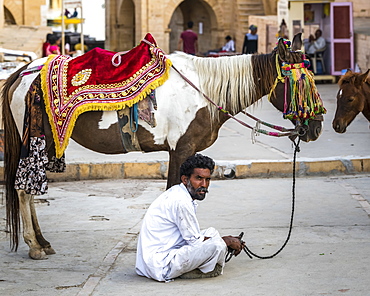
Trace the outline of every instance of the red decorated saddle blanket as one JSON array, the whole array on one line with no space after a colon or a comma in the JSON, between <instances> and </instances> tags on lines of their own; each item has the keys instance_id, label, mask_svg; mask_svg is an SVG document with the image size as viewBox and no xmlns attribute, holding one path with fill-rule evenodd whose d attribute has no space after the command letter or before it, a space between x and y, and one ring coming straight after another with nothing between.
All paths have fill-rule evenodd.
<instances>
[{"instance_id":1,"label":"red decorated saddle blanket","mask_svg":"<svg viewBox=\"0 0 370 296\"><path fill-rule=\"evenodd\" d=\"M157 46L153 36L148 33L138 46L125 53L118 53L96 48L79 57L73 58L61 55L50 56L41 71L41 82L44 95L45 104L56 147L56 155L59 159L64 153L78 116L82 113L88 111L104 111L118 110L131 106L146 97L151 91L165 82L168 78L171 61L165 57L164 52Z\"/></svg>"}]
</instances>

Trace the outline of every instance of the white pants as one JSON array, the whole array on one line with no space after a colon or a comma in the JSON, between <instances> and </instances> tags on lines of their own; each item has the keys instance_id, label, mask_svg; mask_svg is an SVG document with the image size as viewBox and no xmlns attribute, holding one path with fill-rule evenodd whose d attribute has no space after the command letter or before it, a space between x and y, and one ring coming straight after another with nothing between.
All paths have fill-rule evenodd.
<instances>
[{"instance_id":1,"label":"white pants","mask_svg":"<svg viewBox=\"0 0 370 296\"><path fill-rule=\"evenodd\" d=\"M224 241L219 234L217 230L212 227L202 231L203 235L210 238L195 246L186 245L181 247L165 269L168 269L165 277L167 280L175 278L185 273L193 270L197 268L202 272L205 273L213 271L217 263L223 267L225 263L225 258L227 247Z\"/></svg>"}]
</instances>

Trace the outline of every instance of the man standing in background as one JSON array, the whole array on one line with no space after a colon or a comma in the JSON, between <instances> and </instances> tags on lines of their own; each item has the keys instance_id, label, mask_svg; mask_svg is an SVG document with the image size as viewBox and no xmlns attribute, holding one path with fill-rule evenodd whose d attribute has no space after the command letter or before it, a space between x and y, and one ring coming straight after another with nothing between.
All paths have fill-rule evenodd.
<instances>
[{"instance_id":1,"label":"man standing in background","mask_svg":"<svg viewBox=\"0 0 370 296\"><path fill-rule=\"evenodd\" d=\"M181 33L180 38L178 44L178 50L182 50L184 52L189 54L194 55L198 52L198 37L196 33L192 30L194 24L191 20L187 24L188 29Z\"/></svg>"},{"instance_id":2,"label":"man standing in background","mask_svg":"<svg viewBox=\"0 0 370 296\"><path fill-rule=\"evenodd\" d=\"M246 34L245 37L243 45L242 52L244 54L250 54L257 53L258 49L258 41L257 26L253 25L252 24L249 28L249 29L251 32Z\"/></svg>"}]
</instances>

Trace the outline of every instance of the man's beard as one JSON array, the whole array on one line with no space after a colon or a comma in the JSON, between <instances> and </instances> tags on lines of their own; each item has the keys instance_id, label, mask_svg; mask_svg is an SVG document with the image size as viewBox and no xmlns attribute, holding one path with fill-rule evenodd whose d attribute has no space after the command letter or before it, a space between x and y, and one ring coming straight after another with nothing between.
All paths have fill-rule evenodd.
<instances>
[{"instance_id":1,"label":"man's beard","mask_svg":"<svg viewBox=\"0 0 370 296\"><path fill-rule=\"evenodd\" d=\"M189 193L193 199L200 200L200 201L205 199L206 193L208 192L207 188L203 187L198 187L200 188L196 189L191 185L190 180L187 181L186 187ZM204 194L200 194L198 193L203 193L204 191Z\"/></svg>"}]
</instances>

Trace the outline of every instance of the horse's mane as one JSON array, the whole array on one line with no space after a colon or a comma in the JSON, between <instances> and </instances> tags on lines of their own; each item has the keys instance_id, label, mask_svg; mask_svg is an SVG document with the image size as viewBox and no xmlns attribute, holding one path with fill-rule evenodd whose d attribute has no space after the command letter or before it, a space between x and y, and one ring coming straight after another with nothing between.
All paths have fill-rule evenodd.
<instances>
[{"instance_id":1,"label":"horse's mane","mask_svg":"<svg viewBox=\"0 0 370 296\"><path fill-rule=\"evenodd\" d=\"M256 98L255 85L253 77L252 61L252 55L241 55L237 56L213 58L213 57L202 58L184 54L182 53L176 53L183 57L192 61L199 76L200 88L207 96L219 106L221 106L232 114L235 114L239 112L252 104ZM214 116L219 113L217 109L213 105L210 109L211 115Z\"/></svg>"},{"instance_id":2,"label":"horse's mane","mask_svg":"<svg viewBox=\"0 0 370 296\"><path fill-rule=\"evenodd\" d=\"M275 56L272 54L261 54L252 56L253 62L253 69L254 75L259 81L259 86L256 90L256 96L255 101L262 97L271 90L271 87L274 83L277 73L275 64L273 61Z\"/></svg>"}]
</instances>

